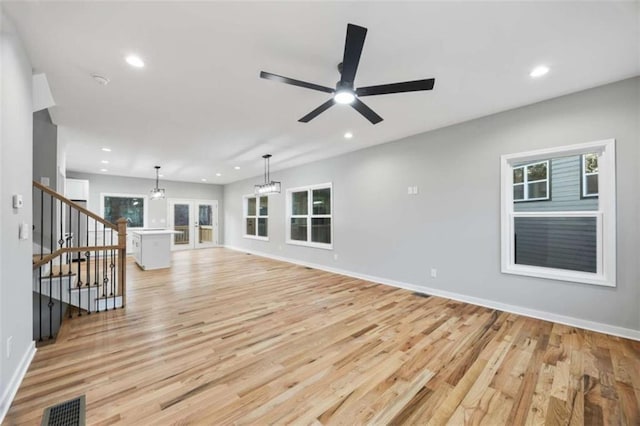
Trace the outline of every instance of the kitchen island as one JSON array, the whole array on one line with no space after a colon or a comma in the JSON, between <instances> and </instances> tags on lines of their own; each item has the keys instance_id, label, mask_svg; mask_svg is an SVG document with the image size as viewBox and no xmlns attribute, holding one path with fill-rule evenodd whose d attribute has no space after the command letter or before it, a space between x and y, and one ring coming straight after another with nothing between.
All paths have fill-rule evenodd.
<instances>
[{"instance_id":1,"label":"kitchen island","mask_svg":"<svg viewBox=\"0 0 640 426\"><path fill-rule=\"evenodd\" d=\"M147 270L167 268L171 267L171 241L172 235L179 232L166 229L139 229L132 232L132 238L133 254L136 262L142 269Z\"/></svg>"}]
</instances>

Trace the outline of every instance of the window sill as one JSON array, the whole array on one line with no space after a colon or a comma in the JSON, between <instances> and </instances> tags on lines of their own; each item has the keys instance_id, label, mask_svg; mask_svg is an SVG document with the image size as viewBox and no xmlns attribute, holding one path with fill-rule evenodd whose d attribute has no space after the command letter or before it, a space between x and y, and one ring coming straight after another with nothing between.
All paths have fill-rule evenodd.
<instances>
[{"instance_id":1,"label":"window sill","mask_svg":"<svg viewBox=\"0 0 640 426\"><path fill-rule=\"evenodd\" d=\"M609 287L616 287L615 280L612 280L603 275L593 273L541 267L510 264L512 265L503 266L501 272L507 274L526 276L572 282Z\"/></svg>"},{"instance_id":2,"label":"window sill","mask_svg":"<svg viewBox=\"0 0 640 426\"><path fill-rule=\"evenodd\" d=\"M318 243L303 241L291 240L287 240L286 243L287 244L315 248L327 250L333 250L333 245L331 244L322 243Z\"/></svg>"},{"instance_id":3,"label":"window sill","mask_svg":"<svg viewBox=\"0 0 640 426\"><path fill-rule=\"evenodd\" d=\"M514 200L514 203L523 203L541 201L551 201L551 198L549 197L545 197L547 198L534 198L526 199Z\"/></svg>"},{"instance_id":4,"label":"window sill","mask_svg":"<svg viewBox=\"0 0 640 426\"><path fill-rule=\"evenodd\" d=\"M269 238L267 237L258 236L250 235L243 235L243 238L250 239L258 240L263 241L269 241Z\"/></svg>"}]
</instances>

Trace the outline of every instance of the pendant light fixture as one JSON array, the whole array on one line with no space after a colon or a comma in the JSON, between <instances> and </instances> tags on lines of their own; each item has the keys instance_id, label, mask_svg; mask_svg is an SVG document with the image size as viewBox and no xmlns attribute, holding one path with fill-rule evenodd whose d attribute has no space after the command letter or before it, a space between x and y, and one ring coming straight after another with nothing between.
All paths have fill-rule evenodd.
<instances>
[{"instance_id":1,"label":"pendant light fixture","mask_svg":"<svg viewBox=\"0 0 640 426\"><path fill-rule=\"evenodd\" d=\"M161 188L159 188L159 172L160 166L155 166L156 172L156 181L155 188L151 190L151 200L155 200L164 199L165 197L165 189Z\"/></svg>"},{"instance_id":2,"label":"pendant light fixture","mask_svg":"<svg viewBox=\"0 0 640 426\"><path fill-rule=\"evenodd\" d=\"M281 183L276 181L270 181L270 158L273 157L269 154L266 154L261 157L264 159L265 170L264 175L264 184L255 185L254 193L257 195L265 195L279 193L281 192Z\"/></svg>"}]
</instances>

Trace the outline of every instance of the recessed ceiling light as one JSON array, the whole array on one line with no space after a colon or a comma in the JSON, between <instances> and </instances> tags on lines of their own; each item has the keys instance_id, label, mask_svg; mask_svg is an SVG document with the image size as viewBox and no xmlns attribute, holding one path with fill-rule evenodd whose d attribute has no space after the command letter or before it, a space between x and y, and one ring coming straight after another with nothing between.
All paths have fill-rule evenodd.
<instances>
[{"instance_id":1,"label":"recessed ceiling light","mask_svg":"<svg viewBox=\"0 0 640 426\"><path fill-rule=\"evenodd\" d=\"M346 132L344 135L344 138L349 139L351 139L353 136L354 135L350 132Z\"/></svg>"},{"instance_id":2,"label":"recessed ceiling light","mask_svg":"<svg viewBox=\"0 0 640 426\"><path fill-rule=\"evenodd\" d=\"M550 69L550 68L544 65L541 65L536 67L530 72L530 76L533 78L537 78L542 76L548 73Z\"/></svg>"},{"instance_id":3,"label":"recessed ceiling light","mask_svg":"<svg viewBox=\"0 0 640 426\"><path fill-rule=\"evenodd\" d=\"M236 170L240 170L240 166L235 166L234 169Z\"/></svg>"},{"instance_id":4,"label":"recessed ceiling light","mask_svg":"<svg viewBox=\"0 0 640 426\"><path fill-rule=\"evenodd\" d=\"M125 58L125 59L127 63L133 67L137 68L141 68L145 66L145 64L143 60L139 57L135 55L130 55Z\"/></svg>"},{"instance_id":5,"label":"recessed ceiling light","mask_svg":"<svg viewBox=\"0 0 640 426\"><path fill-rule=\"evenodd\" d=\"M101 163L104 164L109 164L109 161L107 160L102 160Z\"/></svg>"},{"instance_id":6,"label":"recessed ceiling light","mask_svg":"<svg viewBox=\"0 0 640 426\"><path fill-rule=\"evenodd\" d=\"M208 180L204 178L201 179L202 182L206 182Z\"/></svg>"},{"instance_id":7,"label":"recessed ceiling light","mask_svg":"<svg viewBox=\"0 0 640 426\"><path fill-rule=\"evenodd\" d=\"M216 173L217 178L218 177L222 176L222 174L220 173Z\"/></svg>"},{"instance_id":8,"label":"recessed ceiling light","mask_svg":"<svg viewBox=\"0 0 640 426\"><path fill-rule=\"evenodd\" d=\"M103 146L102 151L107 152L111 152L111 149L106 147L104 147Z\"/></svg>"},{"instance_id":9,"label":"recessed ceiling light","mask_svg":"<svg viewBox=\"0 0 640 426\"><path fill-rule=\"evenodd\" d=\"M108 172L108 170L104 168L100 169L101 172Z\"/></svg>"}]
</instances>

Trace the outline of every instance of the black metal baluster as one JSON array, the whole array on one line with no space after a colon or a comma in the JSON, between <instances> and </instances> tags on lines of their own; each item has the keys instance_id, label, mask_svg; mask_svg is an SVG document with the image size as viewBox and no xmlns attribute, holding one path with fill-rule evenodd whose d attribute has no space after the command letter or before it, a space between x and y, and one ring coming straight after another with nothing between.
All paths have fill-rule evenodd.
<instances>
[{"instance_id":1,"label":"black metal baluster","mask_svg":"<svg viewBox=\"0 0 640 426\"><path fill-rule=\"evenodd\" d=\"M99 290L100 291L98 282L99 276L98 268L99 258L99 251L94 251L94 283L96 290L96 306L97 312L101 312L100 311ZM97 241L98 229L97 222L94 218L94 247L98 247Z\"/></svg>"},{"instance_id":2,"label":"black metal baluster","mask_svg":"<svg viewBox=\"0 0 640 426\"><path fill-rule=\"evenodd\" d=\"M113 307L114 311L116 309L115 290L116 279L115 276L115 268L114 259L115 253L113 249L111 251L111 262L110 266L111 272L111 290L110 294L112 297L113 303ZM113 230L111 233L111 246L113 246Z\"/></svg>"},{"instance_id":3,"label":"black metal baluster","mask_svg":"<svg viewBox=\"0 0 640 426\"><path fill-rule=\"evenodd\" d=\"M85 255L86 257L86 278L87 300L87 310L89 316L91 313L91 279L90 274L91 266L90 262L91 256L90 251L86 251Z\"/></svg>"},{"instance_id":4,"label":"black metal baluster","mask_svg":"<svg viewBox=\"0 0 640 426\"><path fill-rule=\"evenodd\" d=\"M91 260L91 255L89 250L85 251L86 263L86 282L85 282L87 290L87 311L89 316L91 313L91 279L90 275L91 267L90 258ZM85 214L86 220L86 239L85 239L87 248L89 245L89 216Z\"/></svg>"},{"instance_id":5,"label":"black metal baluster","mask_svg":"<svg viewBox=\"0 0 640 426\"><path fill-rule=\"evenodd\" d=\"M75 253L77 253L77 282L76 286L78 291L78 316L82 316L81 309L81 303L82 299L81 294L82 285L81 266L81 251L79 250ZM78 233L77 231L78 239L77 244L78 244L77 248L81 247L80 246L80 240L79 242L80 234L81 213L78 209Z\"/></svg>"},{"instance_id":6,"label":"black metal baluster","mask_svg":"<svg viewBox=\"0 0 640 426\"><path fill-rule=\"evenodd\" d=\"M107 265L107 251L105 248L103 251L103 273L102 292L102 296L105 301L105 310L108 310L108 307L106 295L106 290L108 282L109 281L107 277L108 272ZM106 246L106 229L103 225L103 245Z\"/></svg>"},{"instance_id":7,"label":"black metal baluster","mask_svg":"<svg viewBox=\"0 0 640 426\"><path fill-rule=\"evenodd\" d=\"M43 258L43 238L44 232L43 228L44 220L43 213L44 215L44 191L41 190L40 195L40 235L40 262ZM42 342L43 341L42 336L42 266L44 265L40 265L39 270L39 341Z\"/></svg>"},{"instance_id":8,"label":"black metal baluster","mask_svg":"<svg viewBox=\"0 0 640 426\"><path fill-rule=\"evenodd\" d=\"M59 282L59 309L60 313L59 318L60 325L62 323L63 315L63 281L62 277L63 273L62 262L62 257L60 257ZM59 238L58 242L60 247L58 248L62 249L64 244L63 233L63 222L64 224L63 215L63 204L60 200L60 214L59 218L60 222L60 231Z\"/></svg>"},{"instance_id":9,"label":"black metal baluster","mask_svg":"<svg viewBox=\"0 0 640 426\"><path fill-rule=\"evenodd\" d=\"M53 322L53 309L54 303L52 297L52 280L54 275L53 272L53 261L52 257L49 261L49 300L48 304L49 312L49 339L53 338L52 324ZM50 195L50 253L54 253L54 242L53 238L54 230L54 200L53 195Z\"/></svg>"},{"instance_id":10,"label":"black metal baluster","mask_svg":"<svg viewBox=\"0 0 640 426\"><path fill-rule=\"evenodd\" d=\"M69 318L72 318L71 299L72 292L71 291L71 281L72 273L71 256L71 252L67 252L67 262L68 270L67 268L68 278L68 307L67 309ZM72 229L72 208L69 203L69 211L68 226L66 240L66 247L69 248L71 247Z\"/></svg>"}]
</instances>

